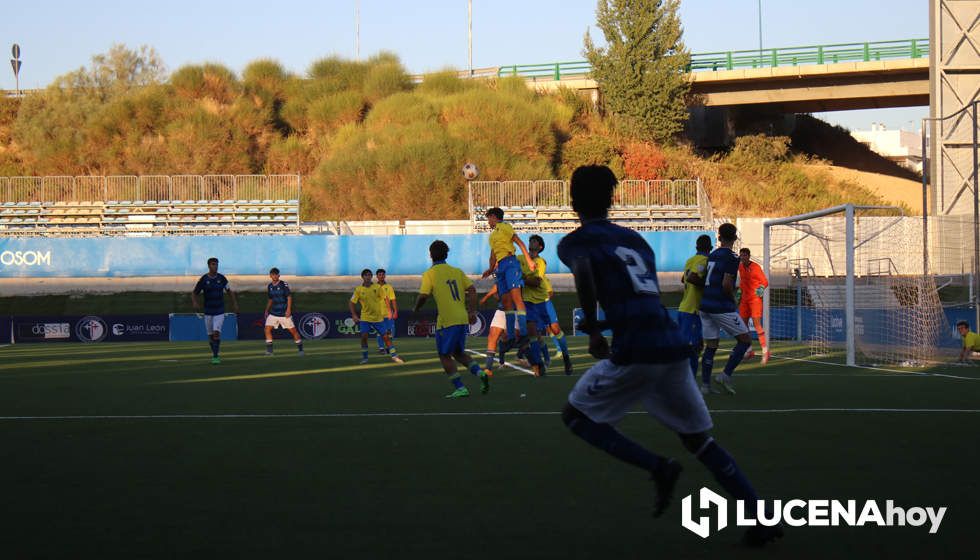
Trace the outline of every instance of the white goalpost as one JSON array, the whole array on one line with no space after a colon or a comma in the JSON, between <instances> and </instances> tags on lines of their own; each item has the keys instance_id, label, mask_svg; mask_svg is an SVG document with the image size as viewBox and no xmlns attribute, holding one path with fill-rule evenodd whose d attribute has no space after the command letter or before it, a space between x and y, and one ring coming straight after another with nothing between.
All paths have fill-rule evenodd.
<instances>
[{"instance_id":1,"label":"white goalpost","mask_svg":"<svg viewBox=\"0 0 980 560\"><path fill-rule=\"evenodd\" d=\"M848 365L869 365L890 364L916 366L935 361L938 357L947 326L934 276L929 274L924 256L923 223L920 217L906 217L900 208L887 206L860 206L847 204L805 214L764 222L764 269L770 281L770 289L763 295L764 319L773 355L815 360L840 361Z\"/></svg>"}]
</instances>

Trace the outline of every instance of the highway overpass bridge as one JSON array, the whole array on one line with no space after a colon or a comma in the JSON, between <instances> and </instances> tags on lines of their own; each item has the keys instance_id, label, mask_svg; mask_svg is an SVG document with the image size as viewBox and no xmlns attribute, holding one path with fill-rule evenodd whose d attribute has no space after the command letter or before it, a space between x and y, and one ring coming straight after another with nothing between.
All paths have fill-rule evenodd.
<instances>
[{"instance_id":1,"label":"highway overpass bridge","mask_svg":"<svg viewBox=\"0 0 980 560\"><path fill-rule=\"evenodd\" d=\"M781 113L813 112L929 105L929 39L910 39L897 41L855 43L696 54L692 54L689 74L692 90L706 107L731 107L754 106ZM599 87L588 75L591 69L586 61L514 65L483 69L481 73L502 76L520 76L541 91L563 87L596 93Z\"/></svg>"}]
</instances>

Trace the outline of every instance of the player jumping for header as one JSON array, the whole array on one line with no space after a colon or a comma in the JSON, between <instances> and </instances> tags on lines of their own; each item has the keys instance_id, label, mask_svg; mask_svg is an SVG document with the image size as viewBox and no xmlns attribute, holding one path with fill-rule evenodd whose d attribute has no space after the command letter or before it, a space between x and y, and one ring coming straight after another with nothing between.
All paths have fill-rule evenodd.
<instances>
[{"instance_id":1,"label":"player jumping for header","mask_svg":"<svg viewBox=\"0 0 980 560\"><path fill-rule=\"evenodd\" d=\"M519 347L526 343L527 331L526 309L521 292L523 285L521 267L515 255L515 243L520 249L531 272L536 268L524 242L515 234L512 226L503 221L504 213L502 209L494 207L486 211L486 216L489 226L495 228L488 239L491 249L488 268L481 277L486 278L496 270L496 283L504 308L508 341ZM520 333L520 338L515 338L515 327Z\"/></svg>"}]
</instances>

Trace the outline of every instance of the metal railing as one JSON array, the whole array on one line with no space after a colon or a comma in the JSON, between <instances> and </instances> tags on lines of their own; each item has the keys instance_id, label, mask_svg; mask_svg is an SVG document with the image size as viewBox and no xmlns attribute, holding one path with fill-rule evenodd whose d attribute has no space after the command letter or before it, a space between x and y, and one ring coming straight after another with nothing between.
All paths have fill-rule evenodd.
<instances>
[{"instance_id":1,"label":"metal railing","mask_svg":"<svg viewBox=\"0 0 980 560\"><path fill-rule=\"evenodd\" d=\"M929 38L887 41L836 44L718 52L692 54L687 70L691 72L730 70L742 68L769 68L808 65L904 59L928 58L930 45ZM585 76L591 72L591 65L586 61L548 63L499 66L497 76L520 76L530 80L545 79L558 81L564 78Z\"/></svg>"},{"instance_id":2,"label":"metal railing","mask_svg":"<svg viewBox=\"0 0 980 560\"><path fill-rule=\"evenodd\" d=\"M296 175L159 175L155 176L55 176L33 177L0 177L0 202L57 202L80 201L147 201L206 200L213 201L236 200L299 200L301 189L301 177Z\"/></svg>"},{"instance_id":3,"label":"metal railing","mask_svg":"<svg viewBox=\"0 0 980 560\"><path fill-rule=\"evenodd\" d=\"M468 209L471 220L478 221L483 219L483 214L488 208L497 207L511 211L533 211L537 212L566 211L572 216L568 182L559 180L539 180L535 181L473 181L468 184ZM711 207L701 180L621 180L614 193L612 210L631 210L658 209L682 211L699 216L702 221L709 222L712 218Z\"/></svg>"}]
</instances>

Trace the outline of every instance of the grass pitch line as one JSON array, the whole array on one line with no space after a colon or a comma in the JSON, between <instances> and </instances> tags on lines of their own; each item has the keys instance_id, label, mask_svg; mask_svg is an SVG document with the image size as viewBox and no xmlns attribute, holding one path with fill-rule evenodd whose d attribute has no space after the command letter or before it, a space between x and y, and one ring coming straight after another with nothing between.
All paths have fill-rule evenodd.
<instances>
[{"instance_id":1,"label":"grass pitch line","mask_svg":"<svg viewBox=\"0 0 980 560\"><path fill-rule=\"evenodd\" d=\"M848 367L893 373L925 377L937 377L961 380L976 381L980 380L980 378L928 372L922 372L884 368L873 366L863 366L859 365L853 366L831 362L819 361L785 357L779 356L771 356L774 358L789 361L805 362L838 367Z\"/></svg>"},{"instance_id":2,"label":"grass pitch line","mask_svg":"<svg viewBox=\"0 0 980 560\"><path fill-rule=\"evenodd\" d=\"M365 413L318 413L250 414L246 413L232 414L161 414L139 415L62 415L40 416L0 416L0 421L71 421L94 420L218 420L239 419L243 420L266 419L307 419L417 417L482 417L505 416L559 416L561 411L513 411L485 412L473 411L471 412L387 412ZM886 413L901 414L941 413L958 414L980 414L980 409L942 409L936 408L922 409L900 408L785 408L783 409L710 409L711 414L776 414L799 413L856 413L867 414ZM642 415L647 413L643 411L631 411L629 415Z\"/></svg>"}]
</instances>

